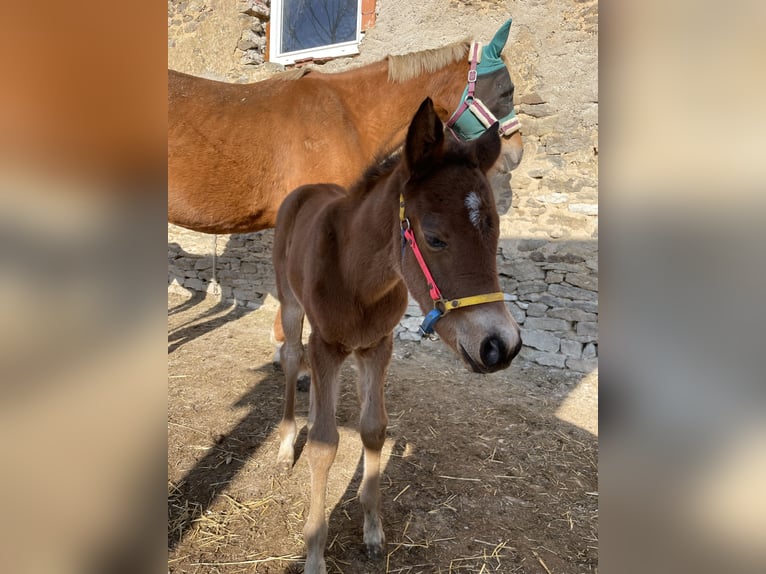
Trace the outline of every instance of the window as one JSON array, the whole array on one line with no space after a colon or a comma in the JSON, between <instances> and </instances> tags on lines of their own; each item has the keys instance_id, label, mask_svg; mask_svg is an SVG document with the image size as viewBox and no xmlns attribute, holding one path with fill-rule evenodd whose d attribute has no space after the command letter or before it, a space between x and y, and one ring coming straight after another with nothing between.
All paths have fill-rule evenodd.
<instances>
[{"instance_id":1,"label":"window","mask_svg":"<svg viewBox=\"0 0 766 574\"><path fill-rule=\"evenodd\" d=\"M363 27L369 27L374 19L374 3L367 0L271 0L269 61L285 64L292 64L298 61L311 58L326 58L357 54ZM372 5L372 19L369 13L368 5Z\"/></svg>"}]
</instances>

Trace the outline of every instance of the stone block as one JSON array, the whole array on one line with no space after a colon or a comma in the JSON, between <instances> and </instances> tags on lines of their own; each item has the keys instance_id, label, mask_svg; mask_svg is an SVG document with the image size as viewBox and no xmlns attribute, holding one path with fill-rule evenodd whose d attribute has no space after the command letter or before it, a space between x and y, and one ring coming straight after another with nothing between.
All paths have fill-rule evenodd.
<instances>
[{"instance_id":1,"label":"stone block","mask_svg":"<svg viewBox=\"0 0 766 574\"><path fill-rule=\"evenodd\" d=\"M587 312L580 309L561 307L553 307L546 312L547 316L578 322L579 321L596 321L598 316L594 313Z\"/></svg>"},{"instance_id":2,"label":"stone block","mask_svg":"<svg viewBox=\"0 0 766 574\"><path fill-rule=\"evenodd\" d=\"M581 358L583 351L583 344L579 342L566 339L561 339L561 353L569 357L577 359Z\"/></svg>"},{"instance_id":3,"label":"stone block","mask_svg":"<svg viewBox=\"0 0 766 574\"><path fill-rule=\"evenodd\" d=\"M543 281L536 280L534 281L526 281L520 282L515 290L518 295L522 297L531 293L542 293L546 291L549 285Z\"/></svg>"},{"instance_id":4,"label":"stone block","mask_svg":"<svg viewBox=\"0 0 766 574\"><path fill-rule=\"evenodd\" d=\"M515 260L511 265L511 269L513 277L518 280L521 281L541 280L545 278L545 271L538 265L535 262L527 260Z\"/></svg>"},{"instance_id":5,"label":"stone block","mask_svg":"<svg viewBox=\"0 0 766 574\"><path fill-rule=\"evenodd\" d=\"M559 318L537 317L528 317L525 326L529 329L536 329L546 331L569 331L572 327L570 322Z\"/></svg>"},{"instance_id":6,"label":"stone block","mask_svg":"<svg viewBox=\"0 0 766 574\"><path fill-rule=\"evenodd\" d=\"M512 304L507 306L508 309L511 315L518 324L521 325L525 322L526 318L525 312L516 304Z\"/></svg>"},{"instance_id":7,"label":"stone block","mask_svg":"<svg viewBox=\"0 0 766 574\"><path fill-rule=\"evenodd\" d=\"M585 257L576 254L570 253L557 253L549 256L548 261L552 263L559 263L576 264L585 262Z\"/></svg>"},{"instance_id":8,"label":"stone block","mask_svg":"<svg viewBox=\"0 0 766 574\"><path fill-rule=\"evenodd\" d=\"M541 317L545 315L549 307L542 303L529 303L527 310L527 316L534 317Z\"/></svg>"},{"instance_id":9,"label":"stone block","mask_svg":"<svg viewBox=\"0 0 766 574\"><path fill-rule=\"evenodd\" d=\"M590 313L597 314L598 312L598 302L588 301L572 301L571 307L585 311Z\"/></svg>"},{"instance_id":10,"label":"stone block","mask_svg":"<svg viewBox=\"0 0 766 574\"><path fill-rule=\"evenodd\" d=\"M213 261L212 257L204 257L197 260L195 266L194 264L194 269L199 271L200 270L204 270L213 268Z\"/></svg>"},{"instance_id":11,"label":"stone block","mask_svg":"<svg viewBox=\"0 0 766 574\"><path fill-rule=\"evenodd\" d=\"M423 338L419 334L411 332L407 330L402 330L398 335L399 339L405 341L419 341Z\"/></svg>"},{"instance_id":12,"label":"stone block","mask_svg":"<svg viewBox=\"0 0 766 574\"><path fill-rule=\"evenodd\" d=\"M519 355L523 359L536 363L543 366L562 368L566 366L567 357L557 353L544 352L528 348L529 347L523 347Z\"/></svg>"},{"instance_id":13,"label":"stone block","mask_svg":"<svg viewBox=\"0 0 766 574\"><path fill-rule=\"evenodd\" d=\"M598 291L598 277L592 274L580 273L568 273L566 276L566 282L574 286L593 291Z\"/></svg>"},{"instance_id":14,"label":"stone block","mask_svg":"<svg viewBox=\"0 0 766 574\"><path fill-rule=\"evenodd\" d=\"M598 336L598 322L578 322L576 326L576 331L578 335L589 335Z\"/></svg>"},{"instance_id":15,"label":"stone block","mask_svg":"<svg viewBox=\"0 0 766 574\"><path fill-rule=\"evenodd\" d=\"M560 347L560 339L549 332L543 330L533 329L529 329L524 326L521 330L522 341L525 346L532 347L539 350L554 353L558 351Z\"/></svg>"},{"instance_id":16,"label":"stone block","mask_svg":"<svg viewBox=\"0 0 766 574\"><path fill-rule=\"evenodd\" d=\"M252 29L247 29L242 32L240 39L237 44L237 48L243 51L245 51L259 47L260 47L259 37Z\"/></svg>"},{"instance_id":17,"label":"stone block","mask_svg":"<svg viewBox=\"0 0 766 574\"><path fill-rule=\"evenodd\" d=\"M553 283L559 283L563 282L565 276L561 273L552 271L549 271L546 275L545 282L550 284Z\"/></svg>"},{"instance_id":18,"label":"stone block","mask_svg":"<svg viewBox=\"0 0 766 574\"><path fill-rule=\"evenodd\" d=\"M565 273L568 272L576 273L580 272L584 272L584 267L581 265L567 263L555 262L547 262L541 266L545 271L552 271Z\"/></svg>"},{"instance_id":19,"label":"stone block","mask_svg":"<svg viewBox=\"0 0 766 574\"><path fill-rule=\"evenodd\" d=\"M597 348L596 344L592 343L588 343L583 350L582 355L582 359L591 359L597 357Z\"/></svg>"},{"instance_id":20,"label":"stone block","mask_svg":"<svg viewBox=\"0 0 766 574\"><path fill-rule=\"evenodd\" d=\"M549 291L552 295L574 300L597 301L597 293L593 291L572 286L557 284L551 284L549 287Z\"/></svg>"},{"instance_id":21,"label":"stone block","mask_svg":"<svg viewBox=\"0 0 766 574\"><path fill-rule=\"evenodd\" d=\"M400 326L408 331L412 332L417 334L420 324L422 323L423 317L419 315L415 316L403 318L400 322Z\"/></svg>"},{"instance_id":22,"label":"stone block","mask_svg":"<svg viewBox=\"0 0 766 574\"><path fill-rule=\"evenodd\" d=\"M517 249L520 251L533 251L547 244L549 241L542 239L524 239L519 241Z\"/></svg>"},{"instance_id":23,"label":"stone block","mask_svg":"<svg viewBox=\"0 0 766 574\"><path fill-rule=\"evenodd\" d=\"M567 335L568 338L584 343L584 344L589 343L596 343L598 340L598 334L589 334L585 335L577 334L571 335Z\"/></svg>"}]
</instances>

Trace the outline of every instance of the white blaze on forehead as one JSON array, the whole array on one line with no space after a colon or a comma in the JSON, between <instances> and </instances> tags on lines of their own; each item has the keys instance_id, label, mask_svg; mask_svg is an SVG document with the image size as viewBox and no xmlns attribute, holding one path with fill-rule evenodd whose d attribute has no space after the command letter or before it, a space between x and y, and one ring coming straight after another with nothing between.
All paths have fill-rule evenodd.
<instances>
[{"instance_id":1,"label":"white blaze on forehead","mask_svg":"<svg viewBox=\"0 0 766 574\"><path fill-rule=\"evenodd\" d=\"M467 196L464 203L468 211L470 220L473 226L477 228L479 227L480 215L481 199L475 191L471 191Z\"/></svg>"}]
</instances>

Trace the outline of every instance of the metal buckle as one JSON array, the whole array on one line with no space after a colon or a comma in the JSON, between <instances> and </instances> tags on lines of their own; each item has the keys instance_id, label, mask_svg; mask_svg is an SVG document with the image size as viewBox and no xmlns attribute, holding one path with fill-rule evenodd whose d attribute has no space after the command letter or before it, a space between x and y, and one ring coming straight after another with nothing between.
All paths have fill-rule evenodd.
<instances>
[{"instance_id":1,"label":"metal buckle","mask_svg":"<svg viewBox=\"0 0 766 574\"><path fill-rule=\"evenodd\" d=\"M440 315L445 315L449 313L450 309L447 304L448 304L448 300L441 298L433 301L434 305L434 309L438 310L442 314Z\"/></svg>"},{"instance_id":2,"label":"metal buckle","mask_svg":"<svg viewBox=\"0 0 766 574\"><path fill-rule=\"evenodd\" d=\"M471 83L475 83L477 79L477 74L478 76L476 69L470 69L468 73L468 82Z\"/></svg>"}]
</instances>

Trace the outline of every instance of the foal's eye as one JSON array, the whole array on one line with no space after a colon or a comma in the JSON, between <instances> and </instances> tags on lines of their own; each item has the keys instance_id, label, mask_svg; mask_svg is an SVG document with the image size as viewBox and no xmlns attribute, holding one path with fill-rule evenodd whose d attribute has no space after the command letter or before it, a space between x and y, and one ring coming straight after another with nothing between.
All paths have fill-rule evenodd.
<instances>
[{"instance_id":1,"label":"foal's eye","mask_svg":"<svg viewBox=\"0 0 766 574\"><path fill-rule=\"evenodd\" d=\"M430 248L439 250L443 249L447 247L447 243L443 241L434 235L426 234L425 237L427 243Z\"/></svg>"}]
</instances>

